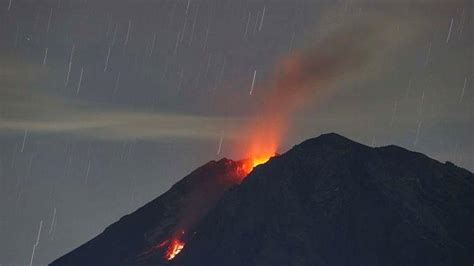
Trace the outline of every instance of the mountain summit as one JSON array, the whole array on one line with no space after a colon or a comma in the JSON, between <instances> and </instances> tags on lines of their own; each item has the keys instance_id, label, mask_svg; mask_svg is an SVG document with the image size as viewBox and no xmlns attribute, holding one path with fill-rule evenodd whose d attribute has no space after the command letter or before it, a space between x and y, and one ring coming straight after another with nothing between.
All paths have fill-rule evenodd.
<instances>
[{"instance_id":1,"label":"mountain summit","mask_svg":"<svg viewBox=\"0 0 474 266\"><path fill-rule=\"evenodd\" d=\"M219 176L218 180L238 169L239 162L227 160L206 164L175 185L171 190L129 216L125 217L89 242L54 262L50 265L186 265L396 265L472 265L474 257L474 174L448 162L443 164L424 155L395 146L371 148L335 134L326 134L303 142L290 150L253 169L247 176L229 180L238 180L219 187L217 194L213 185L204 193L198 183L191 190L177 189L192 176L205 176L206 183L221 182L206 176ZM179 254L171 260L164 259L167 253L159 248L151 249L149 257L130 256L147 247L142 240L144 228L148 230L147 243L162 244L163 237L180 228L178 219L165 218L170 210L199 210L191 225L188 225ZM186 201L168 206L178 198L195 197L186 195L197 189L203 196L211 191L215 196L200 208L190 207ZM130 242L125 245L118 240ZM161 206L151 209L154 204ZM225 171L215 171L216 167Z\"/></svg>"}]
</instances>

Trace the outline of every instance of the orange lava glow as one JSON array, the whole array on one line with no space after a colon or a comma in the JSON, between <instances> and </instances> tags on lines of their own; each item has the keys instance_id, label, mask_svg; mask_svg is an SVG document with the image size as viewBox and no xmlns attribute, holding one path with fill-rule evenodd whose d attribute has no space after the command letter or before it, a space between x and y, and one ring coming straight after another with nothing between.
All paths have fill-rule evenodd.
<instances>
[{"instance_id":1,"label":"orange lava glow","mask_svg":"<svg viewBox=\"0 0 474 266\"><path fill-rule=\"evenodd\" d=\"M270 158L272 156L263 156L265 157L260 157L252 158L252 166L255 167L261 164L263 164L267 162ZM273 153L272 157L274 155Z\"/></svg>"},{"instance_id":2,"label":"orange lava glow","mask_svg":"<svg viewBox=\"0 0 474 266\"><path fill-rule=\"evenodd\" d=\"M237 176L239 176L243 179L245 177L258 165L266 163L271 157L275 155L275 153L272 154L267 156L252 157L248 159L244 160L237 170Z\"/></svg>"},{"instance_id":3,"label":"orange lava glow","mask_svg":"<svg viewBox=\"0 0 474 266\"><path fill-rule=\"evenodd\" d=\"M245 157L249 159L248 165L246 166L247 170L247 174L253 170L257 166L266 163L269 159L277 154L277 150L279 145L281 141L281 137L284 131L282 128L280 121L274 121L271 119L263 119L267 123L261 123L251 124L247 132L250 137L247 141L247 143L241 144L247 147Z\"/></svg>"},{"instance_id":4,"label":"orange lava glow","mask_svg":"<svg viewBox=\"0 0 474 266\"><path fill-rule=\"evenodd\" d=\"M167 240L169 243L168 249L166 250L165 257L167 260L171 260L175 258L182 250L184 248L185 244L184 242L178 239L174 239L170 241ZM166 245L167 243L163 244Z\"/></svg>"}]
</instances>

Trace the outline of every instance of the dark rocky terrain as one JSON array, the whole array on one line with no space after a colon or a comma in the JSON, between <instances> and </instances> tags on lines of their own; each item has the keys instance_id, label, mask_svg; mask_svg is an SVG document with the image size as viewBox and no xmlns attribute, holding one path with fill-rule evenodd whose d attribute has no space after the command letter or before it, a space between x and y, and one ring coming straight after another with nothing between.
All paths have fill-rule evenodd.
<instances>
[{"instance_id":1,"label":"dark rocky terrain","mask_svg":"<svg viewBox=\"0 0 474 266\"><path fill-rule=\"evenodd\" d=\"M173 265L353 265L472 265L474 258L474 174L447 162L443 164L424 155L395 146L370 148L335 134L326 134L299 144L287 152L254 169L242 182L226 182L221 186L210 185L218 180L212 178L229 172L225 166L237 163L227 160L206 164L178 183L167 193L106 229L101 235L56 261L52 265L157 265L165 263ZM189 203L178 199L197 189L202 181L210 190L218 188L219 193L197 212L203 214L194 219L185 238L186 246L176 258L168 262L162 259L163 251L143 260L133 260L138 252L170 235L180 222L175 216L177 210L189 210ZM207 180L194 181L193 175Z\"/></svg>"},{"instance_id":2,"label":"dark rocky terrain","mask_svg":"<svg viewBox=\"0 0 474 266\"><path fill-rule=\"evenodd\" d=\"M158 247L163 241L172 239L174 237L184 238L186 234L182 235L183 231L187 232L219 200L224 192L231 187L241 182L246 173L242 168L246 161L234 161L226 159L218 161L212 161L197 169L177 183L168 191L131 214L123 217L117 222L108 227L96 237L50 264L54 266L61 265L107 266L118 265L160 265L168 262L164 258L168 245Z\"/></svg>"}]
</instances>

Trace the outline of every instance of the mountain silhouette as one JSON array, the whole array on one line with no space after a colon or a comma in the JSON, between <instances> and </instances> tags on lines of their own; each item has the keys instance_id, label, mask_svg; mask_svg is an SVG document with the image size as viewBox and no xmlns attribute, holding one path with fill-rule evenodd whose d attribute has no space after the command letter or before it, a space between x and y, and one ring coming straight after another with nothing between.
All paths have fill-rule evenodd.
<instances>
[{"instance_id":1,"label":"mountain silhouette","mask_svg":"<svg viewBox=\"0 0 474 266\"><path fill-rule=\"evenodd\" d=\"M165 241L169 241L176 237L181 238L183 233L192 227L221 197L226 190L242 181L246 174L242 167L248 162L244 160L240 161L234 161L227 159L222 159L218 161L212 161L200 167L181 180L165 193L134 212L123 217L117 222L109 226L100 234L88 242L51 263L50 265L86 265L90 266L125 265L159 265L167 262L165 258L169 243L159 246Z\"/></svg>"},{"instance_id":2,"label":"mountain silhouette","mask_svg":"<svg viewBox=\"0 0 474 266\"><path fill-rule=\"evenodd\" d=\"M308 140L256 167L245 178L239 170L244 161L223 160L206 164L189 175L160 197L112 225L96 238L52 263L51 265L184 265L362 265L472 265L474 259L474 174L449 162L443 164L424 155L395 146L373 148L357 143L339 135L332 133ZM161 242L185 227L185 232L177 237L186 244L172 260L166 261L164 248L152 248L169 242Z\"/></svg>"}]
</instances>

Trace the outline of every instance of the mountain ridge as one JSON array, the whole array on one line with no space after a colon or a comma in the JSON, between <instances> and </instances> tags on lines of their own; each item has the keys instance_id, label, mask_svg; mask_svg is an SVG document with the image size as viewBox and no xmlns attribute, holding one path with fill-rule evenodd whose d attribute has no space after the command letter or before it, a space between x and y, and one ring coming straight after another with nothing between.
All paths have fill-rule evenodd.
<instances>
[{"instance_id":1,"label":"mountain ridge","mask_svg":"<svg viewBox=\"0 0 474 266\"><path fill-rule=\"evenodd\" d=\"M166 211L175 208L185 209L182 215L193 213L195 208L165 200L170 195L185 197L191 191L202 191L190 197L194 202L217 187L220 192L201 208L197 208L200 216L187 225L189 229L181 239L187 243L180 253L171 261L163 260L164 250L156 247L164 238L169 237L178 229L179 219L164 222L161 216L152 221L145 221L155 230L146 230L146 242L137 235L139 246L133 248L134 252L122 247L128 257L117 256L114 260L101 260L100 245L96 247L99 251L89 252L81 247L57 260L50 265L82 265L80 258L89 257L88 265L315 265L463 265L474 260L474 241L470 236L474 235L474 230L469 225L474 223L474 178L472 173L449 162L441 163L423 154L392 145L374 148L356 142L334 133L329 133L306 140L280 155L271 158L267 163L257 166L246 176L238 175L238 180L224 178L230 173L236 173L240 162L227 159L206 163L178 182L168 191L132 214L139 213L160 201L163 206L152 211ZM143 258L129 255L148 248L151 255ZM128 239L126 233L118 231L111 232L119 235L121 239ZM129 214L114 224L125 224ZM117 250L107 249L110 254L121 253ZM190 190L180 189L183 185L189 186Z\"/></svg>"},{"instance_id":2,"label":"mountain ridge","mask_svg":"<svg viewBox=\"0 0 474 266\"><path fill-rule=\"evenodd\" d=\"M395 146L372 148L358 143L336 134L327 134L307 140L256 169L237 187L226 193L213 210L209 212L197 228L197 235L177 259L175 265L463 265L473 260L474 243L470 237L474 234L467 221L474 222L473 211L473 175L468 171L448 163L443 164L425 155ZM333 250L344 250L336 254Z\"/></svg>"}]
</instances>

